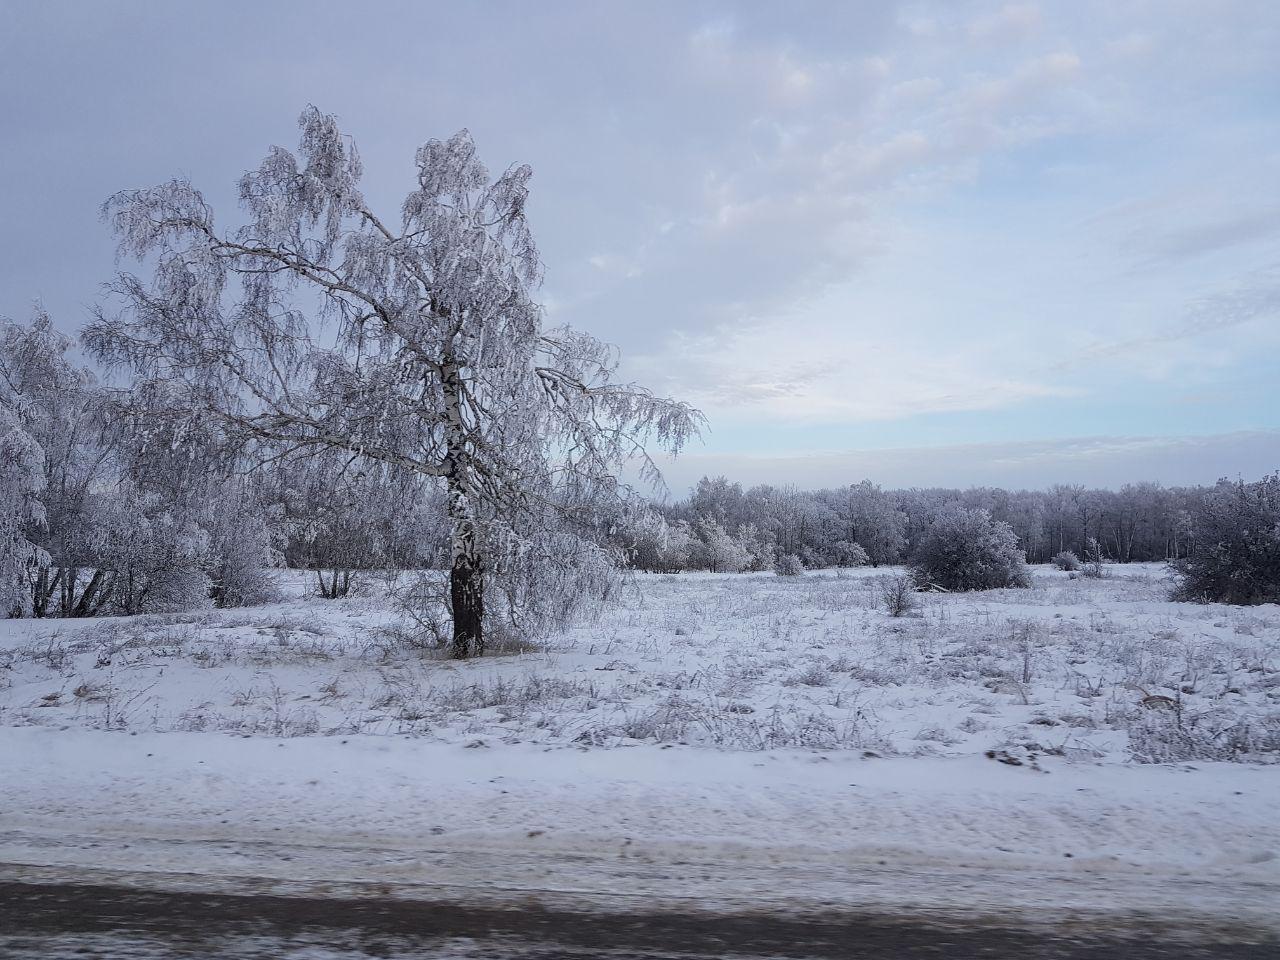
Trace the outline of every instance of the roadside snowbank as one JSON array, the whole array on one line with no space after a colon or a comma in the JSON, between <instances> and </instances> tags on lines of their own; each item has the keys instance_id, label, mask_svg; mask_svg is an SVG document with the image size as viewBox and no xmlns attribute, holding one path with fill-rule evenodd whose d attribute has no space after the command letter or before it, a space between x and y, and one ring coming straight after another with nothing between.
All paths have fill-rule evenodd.
<instances>
[{"instance_id":1,"label":"roadside snowbank","mask_svg":"<svg viewBox=\"0 0 1280 960\"><path fill-rule=\"evenodd\" d=\"M230 884L251 876L260 887L375 885L397 894L517 896L525 893L657 903L693 900L718 906L883 907L1039 915L1150 913L1277 926L1274 905L1280 893L1280 768L1244 765L1146 766L1078 765L1055 759L1038 770L974 758L864 759L846 752L713 753L692 747L599 749L450 745L403 737L247 739L215 734L115 732L1 728L0 859L23 876L129 873L169 884L177 874Z\"/></svg>"}]
</instances>

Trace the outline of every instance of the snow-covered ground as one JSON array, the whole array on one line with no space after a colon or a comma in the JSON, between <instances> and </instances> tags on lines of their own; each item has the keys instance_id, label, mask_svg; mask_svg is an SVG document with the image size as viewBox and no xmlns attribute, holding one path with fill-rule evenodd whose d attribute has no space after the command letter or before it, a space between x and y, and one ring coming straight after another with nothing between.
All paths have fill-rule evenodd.
<instances>
[{"instance_id":1,"label":"snow-covered ground","mask_svg":"<svg viewBox=\"0 0 1280 960\"><path fill-rule=\"evenodd\" d=\"M377 884L401 893L419 889L633 899L798 906L896 904L956 911L1129 911L1275 925L1280 886L1280 611L1169 603L1161 567L1128 566L1092 581L1037 567L1033 589L922 597L917 614L893 619L879 600L883 569L809 576L644 576L620 606L540 649L458 664L408 644L381 591L339 602L307 597L303 578L286 578L296 598L266 608L90 622L0 622L0 857L10 875L46 877L104 872L212 883L250 875L270 884Z\"/></svg>"}]
</instances>

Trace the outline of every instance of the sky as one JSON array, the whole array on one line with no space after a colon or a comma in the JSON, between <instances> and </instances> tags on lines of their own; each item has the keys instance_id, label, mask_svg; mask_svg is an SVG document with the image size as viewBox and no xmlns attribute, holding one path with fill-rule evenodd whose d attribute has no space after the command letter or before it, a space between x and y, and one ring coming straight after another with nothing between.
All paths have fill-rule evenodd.
<instances>
[{"instance_id":1,"label":"sky","mask_svg":"<svg viewBox=\"0 0 1280 960\"><path fill-rule=\"evenodd\" d=\"M469 127L490 170L528 162L535 171L528 214L547 270L540 296L549 324L569 323L620 346L623 376L698 405L709 419L706 436L666 470L677 494L703 474L819 488L870 478L888 486L1192 483L1280 469L1280 56L1280 5L1271 0L876 3L626 2L112 3L0 0L0 316L26 320L38 298L66 331L79 328L118 265L98 207L112 192L186 175L207 194L221 223L235 222L235 181L274 145L296 146L296 117L307 103L337 115L365 160L364 195L393 216L412 182L415 147Z\"/></svg>"}]
</instances>

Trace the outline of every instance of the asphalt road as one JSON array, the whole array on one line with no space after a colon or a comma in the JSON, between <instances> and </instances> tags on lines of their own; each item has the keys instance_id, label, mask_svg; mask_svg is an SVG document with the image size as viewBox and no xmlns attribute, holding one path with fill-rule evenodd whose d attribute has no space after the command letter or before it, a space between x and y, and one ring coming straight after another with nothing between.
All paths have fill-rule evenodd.
<instances>
[{"instance_id":1,"label":"asphalt road","mask_svg":"<svg viewBox=\"0 0 1280 960\"><path fill-rule=\"evenodd\" d=\"M855 958L881 960L996 958L1122 960L1225 958L1279 960L1280 940L1221 930L1191 937L1162 935L1162 925L1154 919L1134 919L1126 927L1099 934L1080 921L1049 924L1040 931L989 921L952 921L843 913L800 917L763 914L573 912L544 906L533 900L518 908L394 899L342 899L149 891L103 885L0 882L0 958L65 958L294 958L298 960L355 960L359 958L658 958L723 957Z\"/></svg>"}]
</instances>

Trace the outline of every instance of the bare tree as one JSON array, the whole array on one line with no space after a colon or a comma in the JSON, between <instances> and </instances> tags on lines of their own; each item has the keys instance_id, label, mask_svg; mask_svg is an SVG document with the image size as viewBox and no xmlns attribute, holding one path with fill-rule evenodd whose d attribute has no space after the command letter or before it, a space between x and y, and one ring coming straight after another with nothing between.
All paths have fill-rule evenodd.
<instances>
[{"instance_id":1,"label":"bare tree","mask_svg":"<svg viewBox=\"0 0 1280 960\"><path fill-rule=\"evenodd\" d=\"M121 273L114 286L120 310L99 309L84 342L100 360L133 369L143 393L174 398L168 416L218 422L239 449L255 449L265 458L333 448L443 480L452 532L450 586L455 656L483 653L486 578L520 567L511 559L563 550L562 531L583 526L585 546L595 547L588 531L602 504L632 497L616 474L635 457L646 480L660 481L647 441L677 452L700 427L700 415L690 407L614 380L616 353L598 340L568 329L543 330L542 312L531 296L542 270L524 212L531 169L517 165L491 181L466 130L445 141L430 141L417 150L417 186L406 196L398 223L376 215L357 188L363 170L355 148L331 117L310 106L301 116L298 154L276 147L238 185L248 222L231 231L220 231L202 194L185 179L116 194L103 206L124 254L152 260L151 280Z\"/></svg>"}]
</instances>

